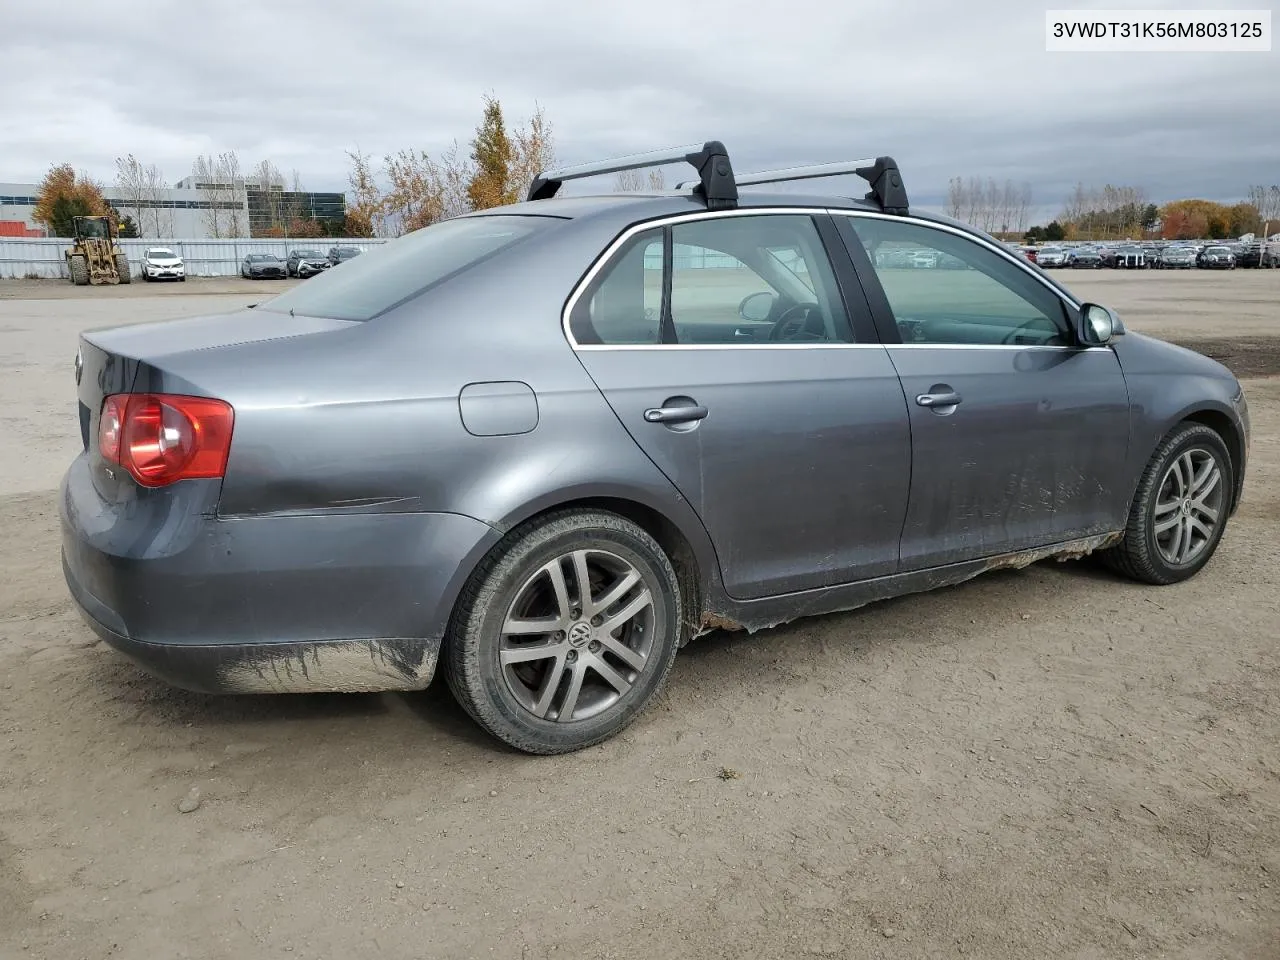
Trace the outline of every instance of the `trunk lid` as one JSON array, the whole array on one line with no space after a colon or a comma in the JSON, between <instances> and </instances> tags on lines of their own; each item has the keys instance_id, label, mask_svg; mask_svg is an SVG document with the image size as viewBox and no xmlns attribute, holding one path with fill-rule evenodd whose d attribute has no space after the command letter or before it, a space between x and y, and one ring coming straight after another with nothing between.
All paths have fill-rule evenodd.
<instances>
[{"instance_id":1,"label":"trunk lid","mask_svg":"<svg viewBox=\"0 0 1280 960\"><path fill-rule=\"evenodd\" d=\"M84 450L96 452L97 434L103 401L109 394L135 392L138 383L153 383L165 369L167 359L198 352L211 351L338 330L360 325L356 322L243 309L237 312L89 330L81 334L76 370L79 417Z\"/></svg>"}]
</instances>

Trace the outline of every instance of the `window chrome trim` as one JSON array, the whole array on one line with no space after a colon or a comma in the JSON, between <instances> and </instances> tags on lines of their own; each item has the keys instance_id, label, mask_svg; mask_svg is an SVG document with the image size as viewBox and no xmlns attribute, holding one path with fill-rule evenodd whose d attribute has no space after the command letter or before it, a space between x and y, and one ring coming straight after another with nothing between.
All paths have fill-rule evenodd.
<instances>
[{"instance_id":1,"label":"window chrome trim","mask_svg":"<svg viewBox=\"0 0 1280 960\"><path fill-rule=\"evenodd\" d=\"M741 216L802 215L810 218L826 214L826 209L819 207L769 207L697 212L661 217L633 224L616 237L605 249L574 287L562 311L562 330L572 350L588 352L608 351L685 350L740 350L745 349L790 350L870 348L883 349L885 345L878 342L874 343L823 342L819 343L661 344L579 344L573 335L570 318L580 299L599 273L613 261L619 248L637 234L649 230L693 221Z\"/></svg>"},{"instance_id":2,"label":"window chrome trim","mask_svg":"<svg viewBox=\"0 0 1280 960\"><path fill-rule=\"evenodd\" d=\"M579 344L573 335L570 318L580 299L599 273L612 263L618 250L637 234L649 230L692 221L740 216L799 215L810 217L821 214L887 220L898 223L906 222L949 233L969 240L1003 257L1038 281L1059 298L1078 310L1081 304L1075 297L1029 268L1028 264L997 244L954 227L916 218L840 208L798 207L770 207L698 212L672 215L635 223L623 231L608 245L574 287L562 310L562 331L572 350L581 352L630 351L783 350L826 350L915 348L948 349L1043 350L1090 352L1111 349L1106 346L992 344L872 343L823 342L816 343L638 344Z\"/></svg>"},{"instance_id":3,"label":"window chrome trim","mask_svg":"<svg viewBox=\"0 0 1280 960\"><path fill-rule=\"evenodd\" d=\"M835 208L828 208L825 212L830 215L883 220L899 223L905 222L961 237L1000 255L1043 285L1061 300L1064 300L1078 311L1082 304L1075 296L1035 270L1024 259L1014 256L1009 250L994 242L949 225L912 217L905 217L869 211Z\"/></svg>"}]
</instances>

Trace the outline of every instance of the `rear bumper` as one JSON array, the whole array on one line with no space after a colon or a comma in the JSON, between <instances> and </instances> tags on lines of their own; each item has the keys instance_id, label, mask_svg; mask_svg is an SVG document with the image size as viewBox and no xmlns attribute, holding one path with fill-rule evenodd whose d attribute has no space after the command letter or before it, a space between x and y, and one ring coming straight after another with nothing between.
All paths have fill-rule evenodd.
<instances>
[{"instance_id":1,"label":"rear bumper","mask_svg":"<svg viewBox=\"0 0 1280 960\"><path fill-rule=\"evenodd\" d=\"M272 643L182 644L144 642L132 639L107 626L93 614L107 612L101 603L85 593L63 556L64 573L82 618L100 638L148 672L177 687L201 693L218 694L403 691L425 689L433 678L441 644L441 639L354 640Z\"/></svg>"},{"instance_id":2,"label":"rear bumper","mask_svg":"<svg viewBox=\"0 0 1280 960\"><path fill-rule=\"evenodd\" d=\"M60 501L63 571L70 592L86 621L102 639L150 671L180 687L205 692L367 691L421 689L430 683L454 603L475 564L500 537L496 530L468 516L438 513L343 513L216 519L216 482L183 481L184 490L143 491L121 503L100 496L87 455L79 456L63 479Z\"/></svg>"}]
</instances>

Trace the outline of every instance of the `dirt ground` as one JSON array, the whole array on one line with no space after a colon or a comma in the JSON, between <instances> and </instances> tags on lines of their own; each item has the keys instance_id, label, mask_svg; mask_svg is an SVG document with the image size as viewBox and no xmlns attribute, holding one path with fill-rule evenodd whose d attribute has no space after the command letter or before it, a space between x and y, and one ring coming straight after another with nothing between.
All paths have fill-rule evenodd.
<instances>
[{"instance_id":1,"label":"dirt ground","mask_svg":"<svg viewBox=\"0 0 1280 960\"><path fill-rule=\"evenodd\" d=\"M751 636L716 634L683 650L664 698L619 739L566 758L513 755L479 733L439 684L419 695L206 698L167 688L97 642L74 613L59 571L54 485L78 446L71 363L79 329L210 311L261 298L264 285L234 280L82 291L60 283L0 282L0 840L0 957L79 958L708 958L731 957L1280 958L1280 572L1280 376L1280 306L1280 271L1170 274L1065 273L1077 293L1117 308L1131 328L1206 348L1244 374L1255 427L1245 499L1214 561L1191 583L1159 590L1122 582L1087 563L1048 563ZM198 810L178 811L191 789L200 789Z\"/></svg>"}]
</instances>

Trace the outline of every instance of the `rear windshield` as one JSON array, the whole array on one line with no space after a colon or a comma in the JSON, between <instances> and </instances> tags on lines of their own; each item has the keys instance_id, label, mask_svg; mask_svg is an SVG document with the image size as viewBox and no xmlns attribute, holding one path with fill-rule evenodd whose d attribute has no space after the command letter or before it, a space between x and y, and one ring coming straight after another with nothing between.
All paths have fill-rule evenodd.
<instances>
[{"instance_id":1,"label":"rear windshield","mask_svg":"<svg viewBox=\"0 0 1280 960\"><path fill-rule=\"evenodd\" d=\"M373 248L339 268L323 272L299 286L260 305L258 309L345 320L367 321L558 221L550 217L492 215L445 220Z\"/></svg>"}]
</instances>

